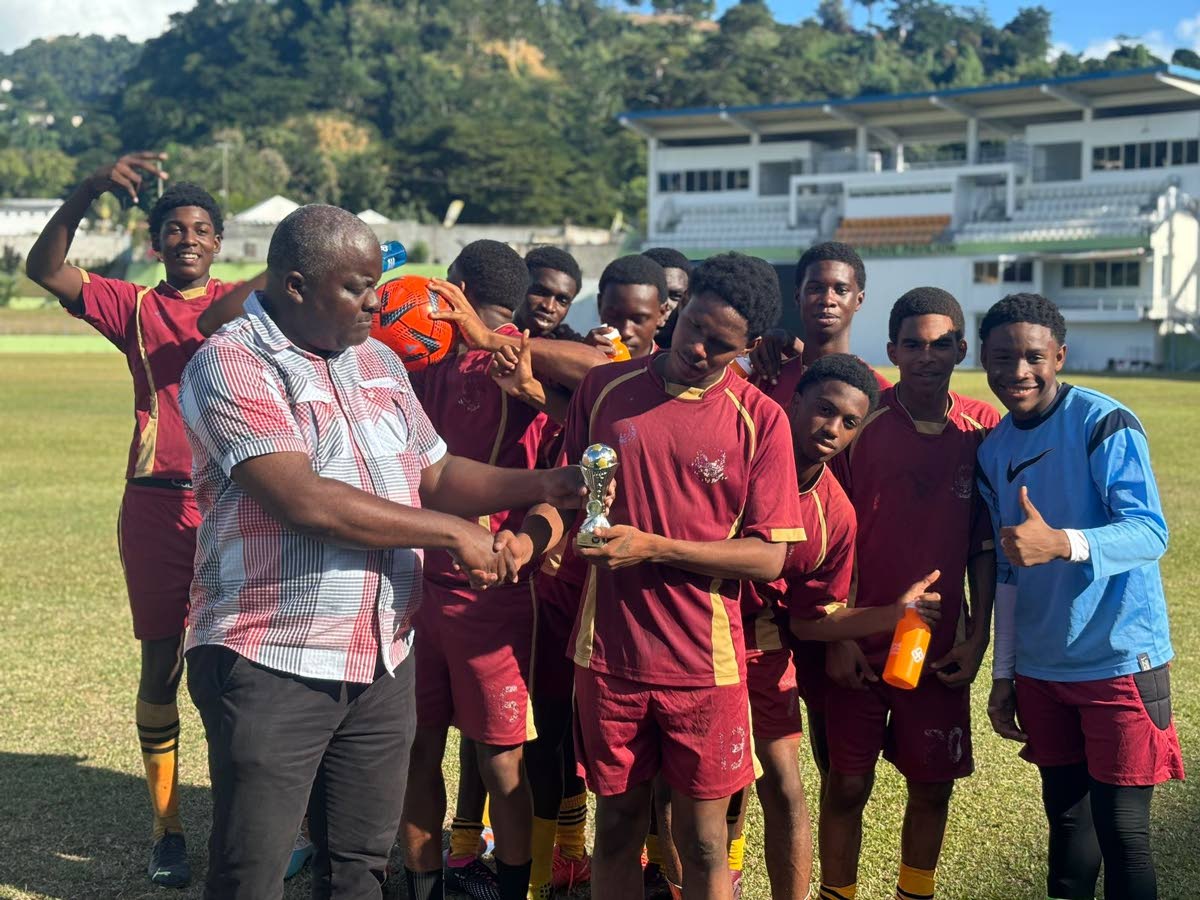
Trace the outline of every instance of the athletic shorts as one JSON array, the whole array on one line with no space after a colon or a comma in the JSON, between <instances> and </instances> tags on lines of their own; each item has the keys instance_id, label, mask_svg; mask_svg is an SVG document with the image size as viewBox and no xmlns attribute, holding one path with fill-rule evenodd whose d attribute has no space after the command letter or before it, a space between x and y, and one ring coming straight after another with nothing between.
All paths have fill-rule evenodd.
<instances>
[{"instance_id":1,"label":"athletic shorts","mask_svg":"<svg viewBox=\"0 0 1200 900\"><path fill-rule=\"evenodd\" d=\"M615 796L650 780L661 771L669 786L689 797L702 800L727 798L755 780L755 760L750 728L748 696L744 684L707 687L656 687L576 666L576 749L590 789L599 796Z\"/></svg>"},{"instance_id":2,"label":"athletic shorts","mask_svg":"<svg viewBox=\"0 0 1200 900\"><path fill-rule=\"evenodd\" d=\"M1185 777L1182 757L1171 710L1168 665L1148 671L1107 679L1078 682L1053 682L1016 675L1017 718L1029 741L1020 753L1023 758L1045 768L1086 762L1090 776L1102 783L1123 786L1147 786Z\"/></svg>"},{"instance_id":3,"label":"athletic shorts","mask_svg":"<svg viewBox=\"0 0 1200 900\"><path fill-rule=\"evenodd\" d=\"M793 664L791 650L781 649L747 654L746 662L748 695L751 709L753 734L757 742L794 738L799 738L803 733L797 685L797 673Z\"/></svg>"},{"instance_id":4,"label":"athletic shorts","mask_svg":"<svg viewBox=\"0 0 1200 900\"><path fill-rule=\"evenodd\" d=\"M118 545L131 608L134 635L139 640L156 640L177 637L185 630L188 615L190 586L193 579L197 532L201 519L192 491L163 487L153 487L126 483L118 520Z\"/></svg>"},{"instance_id":5,"label":"athletic shorts","mask_svg":"<svg viewBox=\"0 0 1200 900\"><path fill-rule=\"evenodd\" d=\"M820 714L824 712L827 679L825 664L827 643L819 641L792 641L793 660L799 694L810 713Z\"/></svg>"},{"instance_id":6,"label":"athletic shorts","mask_svg":"<svg viewBox=\"0 0 1200 900\"><path fill-rule=\"evenodd\" d=\"M422 603L414 617L415 639L417 723L422 727L446 728L453 724L466 737L491 746L514 746L536 738L527 687L535 622L532 588L528 582L476 592L465 588L448 588L424 579Z\"/></svg>"},{"instance_id":7,"label":"athletic shorts","mask_svg":"<svg viewBox=\"0 0 1200 900\"><path fill-rule=\"evenodd\" d=\"M537 609L537 627L534 652L532 693L536 701L544 698L549 702L570 702L573 693L574 673L573 653L568 653L571 635L580 604L583 587L540 571L533 577L534 592Z\"/></svg>"},{"instance_id":8,"label":"athletic shorts","mask_svg":"<svg viewBox=\"0 0 1200 900\"><path fill-rule=\"evenodd\" d=\"M829 683L826 693L826 730L831 771L847 775L864 775L873 772L880 752L907 779L922 783L940 783L968 776L973 772L969 687L950 688L928 673L913 690L901 690L879 681L864 691L848 689Z\"/></svg>"}]
</instances>

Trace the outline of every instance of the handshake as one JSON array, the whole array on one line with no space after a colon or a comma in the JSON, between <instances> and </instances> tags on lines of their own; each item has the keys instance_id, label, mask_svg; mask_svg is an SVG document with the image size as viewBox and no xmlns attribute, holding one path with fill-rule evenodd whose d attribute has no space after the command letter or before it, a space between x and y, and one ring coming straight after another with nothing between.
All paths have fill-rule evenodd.
<instances>
[{"instance_id":1,"label":"handshake","mask_svg":"<svg viewBox=\"0 0 1200 900\"><path fill-rule=\"evenodd\" d=\"M493 535L490 530L475 522L463 521L463 526L454 544L449 550L457 569L467 575L472 589L483 590L501 584L516 582L521 569L530 563L538 552L532 535L524 532L515 533L507 528ZM531 474L541 480L543 504L555 510L574 510L583 508L590 499L581 465L570 465L547 470L534 470ZM605 512L610 508L616 496L616 482L612 479L605 488L602 500ZM563 529L568 528L574 519L563 518ZM536 515L540 507L533 507L526 516Z\"/></svg>"}]
</instances>

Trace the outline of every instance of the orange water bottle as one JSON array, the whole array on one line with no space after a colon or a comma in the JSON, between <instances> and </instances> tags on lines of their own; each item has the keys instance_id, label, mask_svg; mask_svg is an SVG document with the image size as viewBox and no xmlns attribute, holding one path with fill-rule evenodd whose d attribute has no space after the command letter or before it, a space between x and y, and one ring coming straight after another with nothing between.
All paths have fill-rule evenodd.
<instances>
[{"instance_id":1,"label":"orange water bottle","mask_svg":"<svg viewBox=\"0 0 1200 900\"><path fill-rule=\"evenodd\" d=\"M734 374L743 379L749 379L752 373L752 364L748 355L743 355L734 359L728 366L733 370Z\"/></svg>"},{"instance_id":2,"label":"orange water bottle","mask_svg":"<svg viewBox=\"0 0 1200 900\"><path fill-rule=\"evenodd\" d=\"M618 331L614 328L610 327L604 335L610 342L613 347L613 351L610 356L613 362L617 362L626 361L631 359L631 353L621 339Z\"/></svg>"},{"instance_id":3,"label":"orange water bottle","mask_svg":"<svg viewBox=\"0 0 1200 900\"><path fill-rule=\"evenodd\" d=\"M906 603L904 614L896 626L888 658L883 673L883 680L891 686L902 689L914 689L919 681L931 636L931 630L918 613L914 602Z\"/></svg>"}]
</instances>

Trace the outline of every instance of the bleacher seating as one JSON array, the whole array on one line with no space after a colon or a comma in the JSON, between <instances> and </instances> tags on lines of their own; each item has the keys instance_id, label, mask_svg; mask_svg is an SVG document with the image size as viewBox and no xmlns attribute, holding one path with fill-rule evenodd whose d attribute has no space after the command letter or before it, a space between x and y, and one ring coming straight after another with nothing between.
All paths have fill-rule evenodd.
<instances>
[{"instance_id":1,"label":"bleacher seating","mask_svg":"<svg viewBox=\"0 0 1200 900\"><path fill-rule=\"evenodd\" d=\"M881 246L922 246L938 242L951 224L951 217L947 215L932 215L871 218L844 218L836 231L835 239L860 247Z\"/></svg>"},{"instance_id":2,"label":"bleacher seating","mask_svg":"<svg viewBox=\"0 0 1200 900\"><path fill-rule=\"evenodd\" d=\"M752 202L675 205L666 221L662 222L649 240L667 242L679 248L741 248L783 246L806 246L815 241L817 233L816 223L805 223L798 229L788 228L788 203L786 199Z\"/></svg>"},{"instance_id":3,"label":"bleacher seating","mask_svg":"<svg viewBox=\"0 0 1200 900\"><path fill-rule=\"evenodd\" d=\"M1162 182L1119 182L1040 186L1030 186L1018 195L1018 207L1011 219L996 221L978 221L966 224L959 231L957 238L960 242L1037 242L1055 240L1071 241L1107 237L1144 235L1159 218L1158 199L1168 186Z\"/></svg>"}]
</instances>

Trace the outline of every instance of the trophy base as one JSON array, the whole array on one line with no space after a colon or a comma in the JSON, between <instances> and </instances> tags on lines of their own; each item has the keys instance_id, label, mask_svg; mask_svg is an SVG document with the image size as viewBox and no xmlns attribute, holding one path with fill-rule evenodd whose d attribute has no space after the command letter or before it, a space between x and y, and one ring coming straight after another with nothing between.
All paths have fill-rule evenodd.
<instances>
[{"instance_id":1,"label":"trophy base","mask_svg":"<svg viewBox=\"0 0 1200 900\"><path fill-rule=\"evenodd\" d=\"M577 534L575 542L577 547L592 548L603 546L607 543L606 539L597 537L594 533L581 531Z\"/></svg>"}]
</instances>

